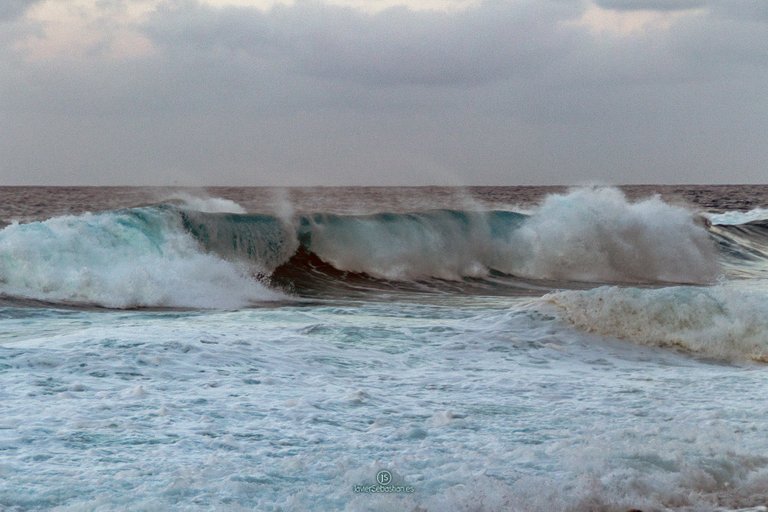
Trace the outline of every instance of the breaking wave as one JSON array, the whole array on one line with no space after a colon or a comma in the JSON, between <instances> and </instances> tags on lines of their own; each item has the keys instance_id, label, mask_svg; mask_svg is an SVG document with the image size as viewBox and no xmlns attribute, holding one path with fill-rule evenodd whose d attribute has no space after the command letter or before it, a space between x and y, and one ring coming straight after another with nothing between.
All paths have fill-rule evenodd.
<instances>
[{"instance_id":1,"label":"breaking wave","mask_svg":"<svg viewBox=\"0 0 768 512\"><path fill-rule=\"evenodd\" d=\"M52 302L89 304L113 308L155 307L237 308L253 302L281 298L280 294L269 289L252 278L246 267L200 250L196 241L185 232L178 218L162 208L138 208L121 212L58 217L46 221L11 225L0 231L0 291L3 295Z\"/></svg>"},{"instance_id":2,"label":"breaking wave","mask_svg":"<svg viewBox=\"0 0 768 512\"><path fill-rule=\"evenodd\" d=\"M58 218L24 224L11 224L0 231L0 295L58 302L86 303L109 307L234 307L285 296L269 288L274 276L324 275L326 279L345 281L356 276L399 283L438 280L460 283L470 279L492 279L499 276L559 282L712 284L720 275L722 254L730 252L754 259L764 258L759 236L768 240L764 226L713 226L710 234L704 221L689 209L668 204L656 196L632 203L616 188L587 188L550 196L526 214L510 211L433 210L424 212L357 215L316 214L280 216L242 213L242 207L230 201L180 197L168 204Z\"/></svg>"}]
</instances>

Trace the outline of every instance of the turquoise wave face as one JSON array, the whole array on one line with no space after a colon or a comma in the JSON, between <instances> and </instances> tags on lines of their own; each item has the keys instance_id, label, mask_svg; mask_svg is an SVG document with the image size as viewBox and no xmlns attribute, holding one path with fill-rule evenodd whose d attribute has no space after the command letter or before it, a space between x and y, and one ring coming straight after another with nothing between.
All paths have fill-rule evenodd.
<instances>
[{"instance_id":1,"label":"turquoise wave face","mask_svg":"<svg viewBox=\"0 0 768 512\"><path fill-rule=\"evenodd\" d=\"M485 277L493 270L502 270L499 264L510 246L510 236L527 218L522 214L502 211L472 212L449 210L437 210L428 212L399 214L385 213L362 216L346 216L319 214L301 217L298 222L298 236L303 248L339 270L366 274L378 278L403 281L433 278L457 280L467 277Z\"/></svg>"},{"instance_id":2,"label":"turquoise wave face","mask_svg":"<svg viewBox=\"0 0 768 512\"><path fill-rule=\"evenodd\" d=\"M347 216L319 213L286 220L267 215L246 215L226 213L204 213L179 210L178 214L185 229L208 250L227 258L247 260L258 267L263 272L268 273L287 261L300 249L308 253L312 253L341 270L365 273L385 278L434 277L457 278L472 274L473 269L463 268L460 261L454 261L452 268L442 268L438 261L465 253L465 260L477 260L481 255L479 249L486 248L495 243L508 243L512 232L523 222L526 216L515 212L470 212L447 210L401 214L385 213L361 216ZM432 268L416 268L419 259ZM477 261L468 262L477 267ZM375 262L379 269L371 266Z\"/></svg>"},{"instance_id":3,"label":"turquoise wave face","mask_svg":"<svg viewBox=\"0 0 768 512\"><path fill-rule=\"evenodd\" d=\"M178 215L185 230L195 238L206 251L213 252L226 259L246 261L260 273L270 273L280 265L284 263L294 254L298 247L296 235L290 224L272 216L223 213L204 213L192 211L177 210L173 212Z\"/></svg>"}]
</instances>

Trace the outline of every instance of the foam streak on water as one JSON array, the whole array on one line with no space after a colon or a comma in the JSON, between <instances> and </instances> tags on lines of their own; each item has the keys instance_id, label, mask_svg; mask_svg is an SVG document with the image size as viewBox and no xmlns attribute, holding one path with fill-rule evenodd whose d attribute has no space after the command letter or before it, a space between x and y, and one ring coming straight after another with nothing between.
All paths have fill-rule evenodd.
<instances>
[{"instance_id":1,"label":"foam streak on water","mask_svg":"<svg viewBox=\"0 0 768 512\"><path fill-rule=\"evenodd\" d=\"M3 310L3 326L16 334L3 341L0 363L4 373L0 446L4 454L0 503L6 507L71 510L120 508L161 509L181 505L185 508L409 510L419 505L431 510L464 510L482 499L486 510L574 510L596 503L608 510L633 507L754 505L768 482L768 458L763 455L767 406L760 392L768 382L763 367L734 367L696 361L687 356L592 338L514 302L501 301L453 308L411 304L265 309L226 313L104 313ZM355 495L351 486L372 480L379 468L387 468L418 491L412 495Z\"/></svg>"}]
</instances>

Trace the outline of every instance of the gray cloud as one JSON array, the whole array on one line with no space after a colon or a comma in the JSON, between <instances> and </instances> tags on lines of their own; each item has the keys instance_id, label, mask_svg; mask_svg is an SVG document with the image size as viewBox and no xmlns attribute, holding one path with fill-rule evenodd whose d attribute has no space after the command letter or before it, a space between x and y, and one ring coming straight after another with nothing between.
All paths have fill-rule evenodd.
<instances>
[{"instance_id":1,"label":"gray cloud","mask_svg":"<svg viewBox=\"0 0 768 512\"><path fill-rule=\"evenodd\" d=\"M20 16L35 3L38 3L42 0L4 0L0 5L0 21L15 19Z\"/></svg>"},{"instance_id":2,"label":"gray cloud","mask_svg":"<svg viewBox=\"0 0 768 512\"><path fill-rule=\"evenodd\" d=\"M764 0L710 0L711 5L714 12L720 15L738 20L756 22L764 22L768 21L768 3Z\"/></svg>"},{"instance_id":3,"label":"gray cloud","mask_svg":"<svg viewBox=\"0 0 768 512\"><path fill-rule=\"evenodd\" d=\"M626 11L637 10L656 10L661 11L684 10L704 7L706 4L706 0L595 0L596 4L605 9L609 9Z\"/></svg>"},{"instance_id":4,"label":"gray cloud","mask_svg":"<svg viewBox=\"0 0 768 512\"><path fill-rule=\"evenodd\" d=\"M579 3L546 1L542 2L522 2L518 7L504 2L484 4L481 8L458 13L416 12L403 8L392 8L375 15L366 14L347 8L319 4L299 3L292 7L275 8L268 13L242 8L217 9L191 4L161 12L146 26L147 33L157 42L174 51L181 50L242 52L257 58L286 58L303 72L331 79L348 79L372 85L420 84L437 85L470 85L500 78L535 66L545 59L557 58L557 52L567 47L555 25L559 21L569 19L582 12Z\"/></svg>"},{"instance_id":5,"label":"gray cloud","mask_svg":"<svg viewBox=\"0 0 768 512\"><path fill-rule=\"evenodd\" d=\"M0 177L7 182L248 184L569 183L597 180L612 182L762 182L768 160L768 101L763 89L768 80L768 26L747 16L758 4L741 3L734 8L711 2L704 13L681 17L670 29L621 35L592 32L574 22L587 6L583 1L539 1L487 2L474 9L452 13L415 12L400 8L372 15L345 8L301 2L267 11L234 7L217 9L194 2L169 2L140 27L157 48L155 53L139 58L116 59L109 56L109 39L88 57L37 63L24 62L10 42L0 52L1 63L13 72L0 76Z\"/></svg>"}]
</instances>

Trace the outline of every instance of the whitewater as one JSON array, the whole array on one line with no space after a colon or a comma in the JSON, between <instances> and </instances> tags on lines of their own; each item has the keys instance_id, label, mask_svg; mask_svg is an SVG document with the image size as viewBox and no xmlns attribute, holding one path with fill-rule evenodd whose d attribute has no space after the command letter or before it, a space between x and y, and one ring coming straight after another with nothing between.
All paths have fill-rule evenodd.
<instances>
[{"instance_id":1,"label":"whitewater","mask_svg":"<svg viewBox=\"0 0 768 512\"><path fill-rule=\"evenodd\" d=\"M93 510L602 511L760 511L768 504L768 236L768 187L641 187L352 188L260 189L0 188L0 510Z\"/></svg>"}]
</instances>

